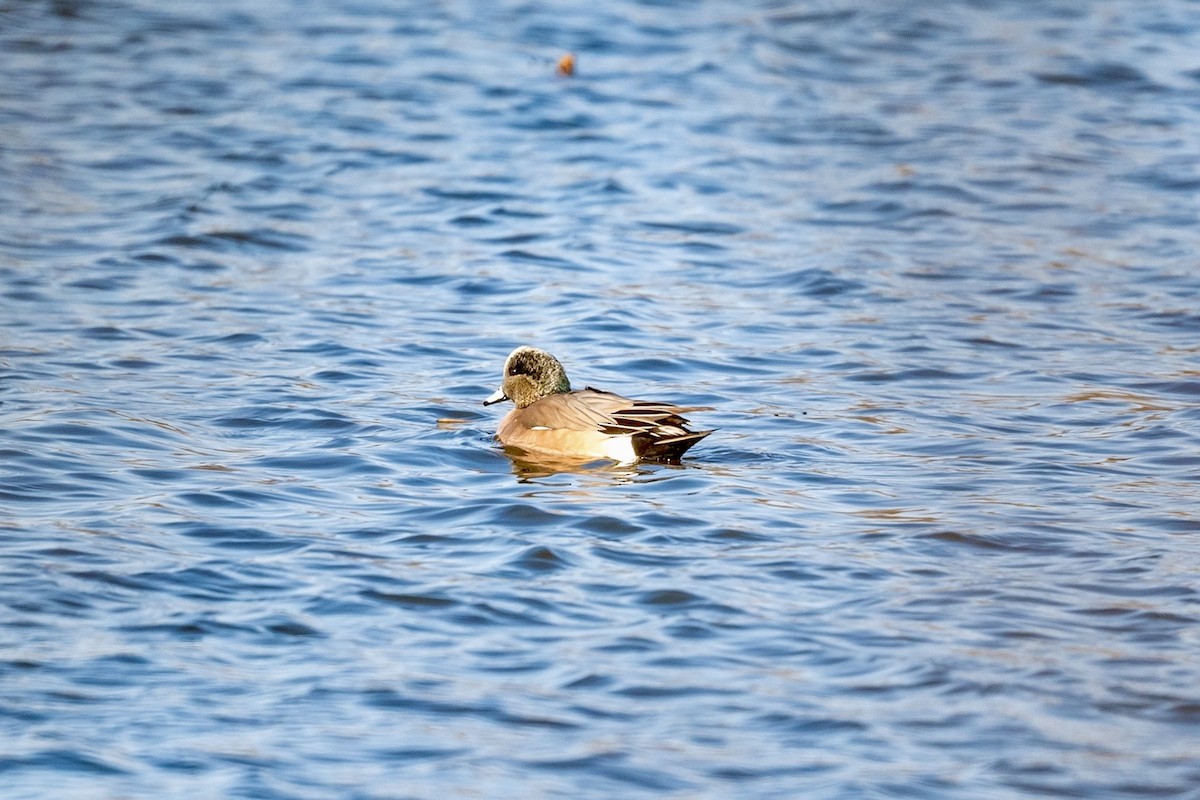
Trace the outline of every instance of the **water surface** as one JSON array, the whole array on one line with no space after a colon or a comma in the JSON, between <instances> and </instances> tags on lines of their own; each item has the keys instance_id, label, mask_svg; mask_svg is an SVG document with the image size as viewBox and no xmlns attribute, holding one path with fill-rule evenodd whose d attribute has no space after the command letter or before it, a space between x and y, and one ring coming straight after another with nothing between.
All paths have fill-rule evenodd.
<instances>
[{"instance_id":1,"label":"water surface","mask_svg":"<svg viewBox=\"0 0 1200 800\"><path fill-rule=\"evenodd\" d=\"M1200 8L1189 2L717 3L300 3L0 2L0 508L0 783L5 797L454 798L460 797L855 798L1195 797L1200 781L1200 406ZM505 354L524 342L556 352L576 383L716 409L695 419L718 430L677 465L597 465L565 472L507 457L490 438L502 411L478 404L496 387ZM574 77L556 76L554 64L568 50L579 59Z\"/></svg>"}]
</instances>

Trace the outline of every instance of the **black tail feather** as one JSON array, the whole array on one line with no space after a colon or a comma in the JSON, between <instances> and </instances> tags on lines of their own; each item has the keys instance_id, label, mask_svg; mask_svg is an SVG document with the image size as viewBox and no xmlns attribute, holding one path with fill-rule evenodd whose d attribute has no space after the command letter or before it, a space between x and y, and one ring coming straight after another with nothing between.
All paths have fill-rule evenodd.
<instances>
[{"instance_id":1,"label":"black tail feather","mask_svg":"<svg viewBox=\"0 0 1200 800\"><path fill-rule=\"evenodd\" d=\"M671 463L678 462L683 454L694 445L710 434L716 429L704 431L690 432L667 438L659 438L647 433L635 434L633 438L634 450L639 459L650 461L661 461Z\"/></svg>"}]
</instances>

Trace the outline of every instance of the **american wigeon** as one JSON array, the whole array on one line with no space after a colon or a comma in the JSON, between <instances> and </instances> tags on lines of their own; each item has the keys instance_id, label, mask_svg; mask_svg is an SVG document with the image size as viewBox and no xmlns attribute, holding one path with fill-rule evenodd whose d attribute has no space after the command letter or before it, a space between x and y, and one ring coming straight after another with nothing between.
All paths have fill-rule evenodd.
<instances>
[{"instance_id":1,"label":"american wigeon","mask_svg":"<svg viewBox=\"0 0 1200 800\"><path fill-rule=\"evenodd\" d=\"M631 400L616 394L591 388L572 391L563 365L550 353L523 345L513 351L506 359L502 387L482 403L486 406L510 399L517 406L500 421L497 436L502 444L535 453L576 458L608 458L624 463L646 460L675 462L686 450L714 431L690 431L680 412L708 409L679 407L666 403Z\"/></svg>"}]
</instances>

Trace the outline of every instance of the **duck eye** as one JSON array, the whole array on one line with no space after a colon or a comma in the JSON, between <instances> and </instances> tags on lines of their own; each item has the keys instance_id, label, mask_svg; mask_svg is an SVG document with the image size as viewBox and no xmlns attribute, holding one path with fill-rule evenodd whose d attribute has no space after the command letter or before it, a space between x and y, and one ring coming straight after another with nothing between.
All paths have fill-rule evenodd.
<instances>
[{"instance_id":1,"label":"duck eye","mask_svg":"<svg viewBox=\"0 0 1200 800\"><path fill-rule=\"evenodd\" d=\"M507 375L514 376L524 374L530 374L532 366L528 359L519 356L508 366Z\"/></svg>"}]
</instances>

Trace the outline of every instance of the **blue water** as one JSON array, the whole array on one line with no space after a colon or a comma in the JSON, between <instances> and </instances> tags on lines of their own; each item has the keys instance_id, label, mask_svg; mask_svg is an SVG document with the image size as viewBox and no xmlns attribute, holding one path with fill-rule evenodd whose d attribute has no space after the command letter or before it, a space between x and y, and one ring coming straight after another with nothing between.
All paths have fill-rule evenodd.
<instances>
[{"instance_id":1,"label":"blue water","mask_svg":"<svg viewBox=\"0 0 1200 800\"><path fill-rule=\"evenodd\" d=\"M1200 798L1200 6L1191 2L758 2L472 3L0 0L0 798ZM491 438L503 409L481 407L519 343L555 352L576 384L715 409L693 419L718 430L676 466L592 464L573 471L508 457ZM554 74L565 52L577 54L575 76Z\"/></svg>"}]
</instances>

